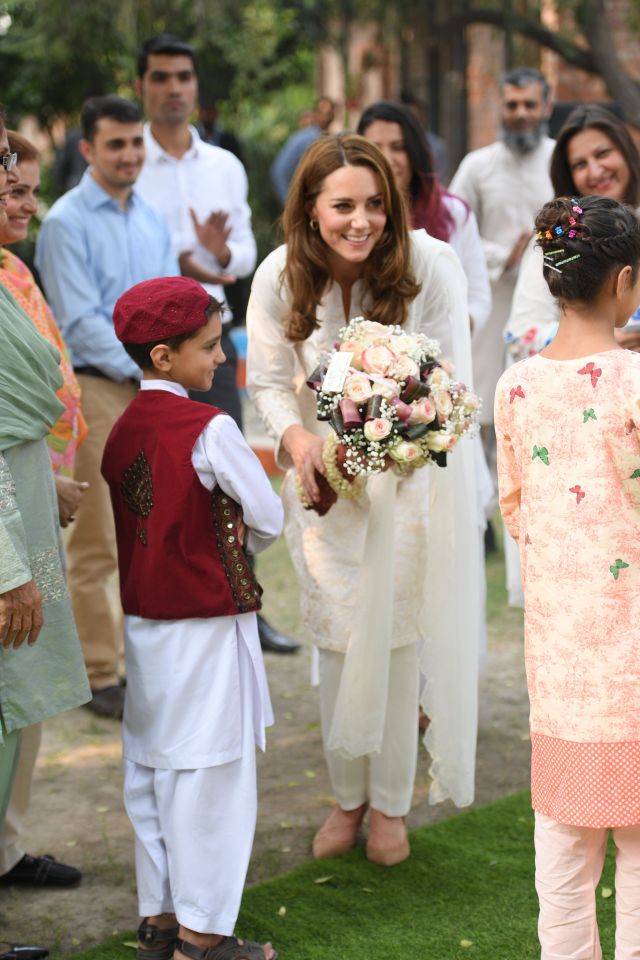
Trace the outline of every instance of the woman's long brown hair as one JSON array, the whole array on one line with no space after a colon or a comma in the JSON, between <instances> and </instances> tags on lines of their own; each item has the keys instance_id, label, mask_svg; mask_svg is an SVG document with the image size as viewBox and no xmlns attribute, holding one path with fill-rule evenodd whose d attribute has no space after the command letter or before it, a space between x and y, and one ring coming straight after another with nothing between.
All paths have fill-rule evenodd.
<instances>
[{"instance_id":1,"label":"woman's long brown hair","mask_svg":"<svg viewBox=\"0 0 640 960\"><path fill-rule=\"evenodd\" d=\"M411 271L408 213L387 160L378 148L363 137L353 134L322 135L311 145L301 160L290 186L282 221L287 249L284 277L291 301L290 313L285 322L286 334L291 341L304 341L318 327L317 310L331 277L327 256L327 247L319 232L310 228L310 210L327 177L339 168L349 165L369 168L380 181L387 220L382 236L365 262L362 277L368 287L372 305L364 311L368 319L385 324L402 324L406 318L409 303L421 289Z\"/></svg>"}]
</instances>

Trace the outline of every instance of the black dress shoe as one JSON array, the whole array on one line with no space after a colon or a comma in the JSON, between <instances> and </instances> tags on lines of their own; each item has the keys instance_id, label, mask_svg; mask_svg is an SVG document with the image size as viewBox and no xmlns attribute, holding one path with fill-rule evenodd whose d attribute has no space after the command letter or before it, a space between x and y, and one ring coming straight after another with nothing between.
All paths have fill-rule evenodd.
<instances>
[{"instance_id":1,"label":"black dress shoe","mask_svg":"<svg viewBox=\"0 0 640 960\"><path fill-rule=\"evenodd\" d=\"M0 960L43 960L49 955L49 951L43 947L10 944L6 942L0 942Z\"/></svg>"},{"instance_id":2,"label":"black dress shoe","mask_svg":"<svg viewBox=\"0 0 640 960\"><path fill-rule=\"evenodd\" d=\"M82 877L81 871L73 867L58 862L50 855L35 857L25 854L11 870L0 876L0 884L7 885L52 886L64 887L76 885L81 881ZM0 954L0 960L2 960L4 955Z\"/></svg>"},{"instance_id":3,"label":"black dress shoe","mask_svg":"<svg viewBox=\"0 0 640 960\"><path fill-rule=\"evenodd\" d=\"M119 684L96 690L92 690L92 698L85 706L97 715L114 719L121 720L123 715L125 692L126 687L119 683Z\"/></svg>"},{"instance_id":4,"label":"black dress shoe","mask_svg":"<svg viewBox=\"0 0 640 960\"><path fill-rule=\"evenodd\" d=\"M259 639L262 650L267 652L282 653L294 653L299 649L300 644L276 630L266 621L262 615L258 614L257 618Z\"/></svg>"}]
</instances>

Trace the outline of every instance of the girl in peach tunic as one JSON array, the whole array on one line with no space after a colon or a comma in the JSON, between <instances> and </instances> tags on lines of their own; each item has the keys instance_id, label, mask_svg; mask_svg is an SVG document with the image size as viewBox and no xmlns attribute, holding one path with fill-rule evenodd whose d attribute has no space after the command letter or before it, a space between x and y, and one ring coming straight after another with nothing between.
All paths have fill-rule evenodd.
<instances>
[{"instance_id":1,"label":"girl in peach tunic","mask_svg":"<svg viewBox=\"0 0 640 960\"><path fill-rule=\"evenodd\" d=\"M532 802L536 815L536 883L540 901L539 930L543 960L601 958L595 913L595 891L601 872L610 827L617 846L617 960L640 958L640 355L619 348L614 335L640 303L640 226L632 210L606 198L589 197L577 201L562 197L544 206L537 219L538 241L545 255L545 278L560 304L561 318L557 337L542 353L512 366L498 382L495 409L501 511L511 533L519 544L525 599L525 654L531 710Z\"/></svg>"}]
</instances>

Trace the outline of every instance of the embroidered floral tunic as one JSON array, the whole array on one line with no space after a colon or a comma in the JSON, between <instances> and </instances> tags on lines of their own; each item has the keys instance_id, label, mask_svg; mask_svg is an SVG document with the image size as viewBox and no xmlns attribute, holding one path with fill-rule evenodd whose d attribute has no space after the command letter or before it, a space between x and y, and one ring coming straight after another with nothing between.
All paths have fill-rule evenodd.
<instances>
[{"instance_id":1,"label":"embroidered floral tunic","mask_svg":"<svg viewBox=\"0 0 640 960\"><path fill-rule=\"evenodd\" d=\"M517 363L502 375L497 387L495 409L501 511L511 533L519 543L525 599L525 654L530 704L533 808L559 821L580 826L602 827L640 824L640 355L616 349L575 360L553 360L539 355Z\"/></svg>"}]
</instances>

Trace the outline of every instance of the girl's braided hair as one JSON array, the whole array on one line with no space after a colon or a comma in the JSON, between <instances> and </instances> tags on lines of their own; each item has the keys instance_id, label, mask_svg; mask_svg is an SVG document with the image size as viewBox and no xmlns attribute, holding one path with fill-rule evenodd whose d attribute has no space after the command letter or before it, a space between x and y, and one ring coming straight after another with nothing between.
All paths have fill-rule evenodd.
<instances>
[{"instance_id":1,"label":"girl's braided hair","mask_svg":"<svg viewBox=\"0 0 640 960\"><path fill-rule=\"evenodd\" d=\"M537 245L542 249L544 257L544 276L552 295L560 301L585 301L595 298L612 272L630 264L632 268L632 282L635 282L640 262L640 221L631 207L608 198L592 196L579 198L559 197L545 204L536 217Z\"/></svg>"}]
</instances>

